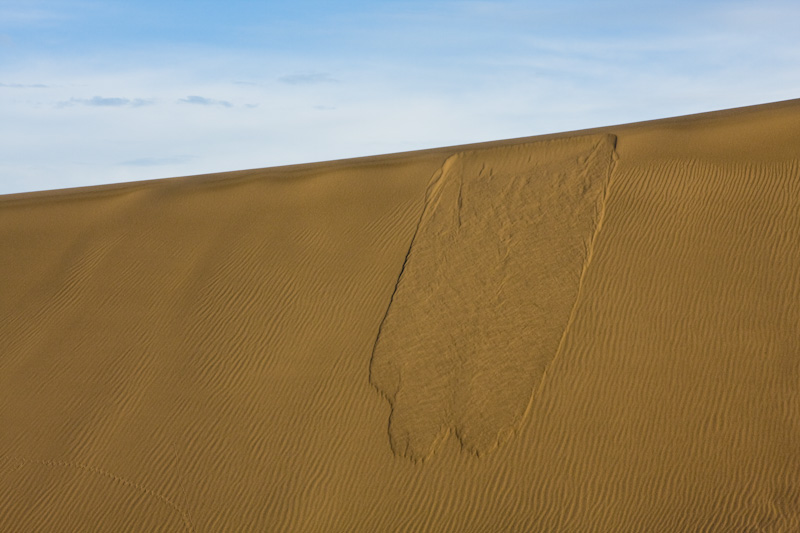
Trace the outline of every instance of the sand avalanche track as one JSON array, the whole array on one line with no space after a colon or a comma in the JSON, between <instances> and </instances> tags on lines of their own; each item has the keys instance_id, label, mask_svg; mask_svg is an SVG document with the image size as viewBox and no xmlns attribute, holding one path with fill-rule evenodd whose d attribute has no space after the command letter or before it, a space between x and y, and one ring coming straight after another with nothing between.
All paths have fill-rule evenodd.
<instances>
[{"instance_id":1,"label":"sand avalanche track","mask_svg":"<svg viewBox=\"0 0 800 533\"><path fill-rule=\"evenodd\" d=\"M0 197L0 531L799 531L800 516L800 100L707 114L539 137L317 164Z\"/></svg>"}]
</instances>

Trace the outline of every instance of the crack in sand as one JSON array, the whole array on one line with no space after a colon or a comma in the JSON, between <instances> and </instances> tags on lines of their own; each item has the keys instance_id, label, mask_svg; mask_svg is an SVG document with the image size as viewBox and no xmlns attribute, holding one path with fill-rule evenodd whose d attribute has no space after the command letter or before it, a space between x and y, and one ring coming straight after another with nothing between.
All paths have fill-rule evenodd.
<instances>
[{"instance_id":1,"label":"crack in sand","mask_svg":"<svg viewBox=\"0 0 800 533\"><path fill-rule=\"evenodd\" d=\"M103 469L81 463L52 459L30 459L22 457L9 457L8 459L15 462L15 466L6 472L9 474L20 470L29 465L38 465L54 468L70 468L104 477L112 480L122 485L138 491L152 497L161 502L175 511L181 516L186 531L190 533L194 531L194 529L188 513L185 509L163 494L157 491L145 487L138 483Z\"/></svg>"}]
</instances>

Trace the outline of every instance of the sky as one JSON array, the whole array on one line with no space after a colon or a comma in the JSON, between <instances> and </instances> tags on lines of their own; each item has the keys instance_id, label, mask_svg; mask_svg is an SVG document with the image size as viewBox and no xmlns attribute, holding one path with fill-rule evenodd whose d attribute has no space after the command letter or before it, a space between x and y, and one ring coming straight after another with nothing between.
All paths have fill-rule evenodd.
<instances>
[{"instance_id":1,"label":"sky","mask_svg":"<svg viewBox=\"0 0 800 533\"><path fill-rule=\"evenodd\" d=\"M650 1L416 1L94 0L0 0L0 194L101 184L312 162L522 137L647 120L790 99L800 97L800 4L793 0L727 1L692 0Z\"/></svg>"}]
</instances>

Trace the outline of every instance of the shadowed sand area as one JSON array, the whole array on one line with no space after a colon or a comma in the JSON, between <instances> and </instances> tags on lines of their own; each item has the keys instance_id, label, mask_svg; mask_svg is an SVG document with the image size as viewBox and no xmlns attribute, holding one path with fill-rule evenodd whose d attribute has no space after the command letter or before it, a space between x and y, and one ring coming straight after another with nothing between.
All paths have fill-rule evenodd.
<instances>
[{"instance_id":1,"label":"shadowed sand area","mask_svg":"<svg viewBox=\"0 0 800 533\"><path fill-rule=\"evenodd\" d=\"M800 140L800 100L578 132L333 162L0 197L0 531L800 531Z\"/></svg>"}]
</instances>

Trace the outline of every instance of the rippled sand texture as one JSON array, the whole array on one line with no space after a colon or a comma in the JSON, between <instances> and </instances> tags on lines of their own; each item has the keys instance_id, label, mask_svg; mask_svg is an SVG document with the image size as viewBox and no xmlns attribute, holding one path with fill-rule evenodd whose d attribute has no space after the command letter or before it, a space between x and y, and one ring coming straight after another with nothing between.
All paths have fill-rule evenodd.
<instances>
[{"instance_id":1,"label":"rippled sand texture","mask_svg":"<svg viewBox=\"0 0 800 533\"><path fill-rule=\"evenodd\" d=\"M379 331L371 366L371 380L390 400L393 407L389 429L394 452L416 459L429 458L438 442L452 429L464 447L477 454L488 452L515 432L547 367L555 356L568 324L602 212L614 153L614 136L600 135L460 153L449 158L429 186L425 208L388 311Z\"/></svg>"},{"instance_id":2,"label":"rippled sand texture","mask_svg":"<svg viewBox=\"0 0 800 533\"><path fill-rule=\"evenodd\" d=\"M0 531L800 531L800 125L800 100L775 104L595 130L320 164L0 197Z\"/></svg>"}]
</instances>

